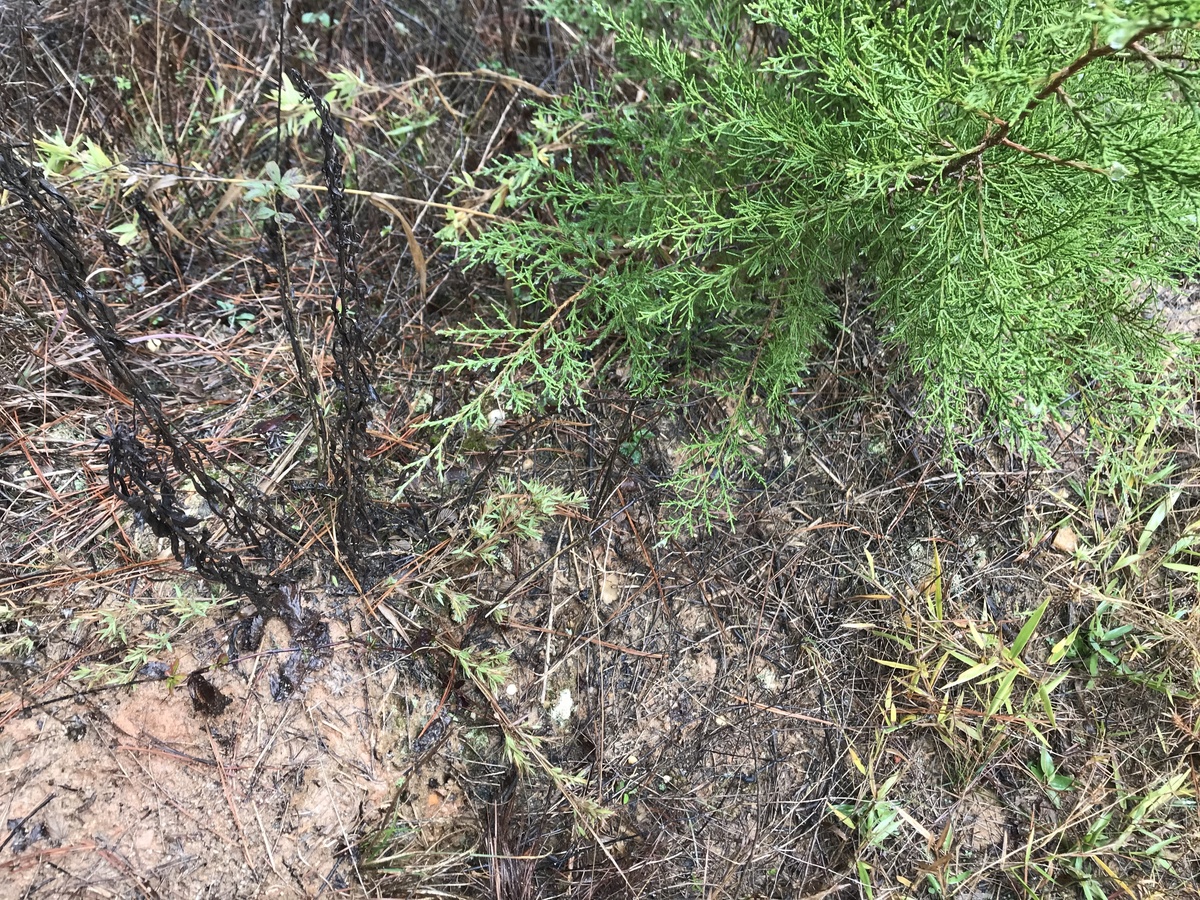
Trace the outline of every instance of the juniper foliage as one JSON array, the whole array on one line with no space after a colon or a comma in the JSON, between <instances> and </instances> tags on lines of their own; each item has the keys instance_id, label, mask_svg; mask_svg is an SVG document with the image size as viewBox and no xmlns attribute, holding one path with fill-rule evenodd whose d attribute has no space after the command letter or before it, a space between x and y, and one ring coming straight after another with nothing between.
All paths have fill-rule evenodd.
<instances>
[{"instance_id":1,"label":"juniper foliage","mask_svg":"<svg viewBox=\"0 0 1200 900\"><path fill-rule=\"evenodd\" d=\"M679 521L702 526L729 511L731 478L756 468L746 442L767 419L782 417L811 352L838 319L825 288L853 271L873 286L873 312L888 340L925 387L923 415L952 444L996 427L1014 447L1044 456L1045 423L1143 402L1160 387L1171 346L1146 308L1147 286L1165 282L1196 257L1200 177L1199 2L1077 4L1071 0L763 0L758 3L642 0L635 5L546 3L547 11L598 21L613 34L620 76L597 92L580 92L539 110L527 154L500 160L487 171L500 220L458 235L467 262L492 264L512 282L526 322L461 328L456 335L478 349L455 367L491 372L491 399L516 412L544 402L583 401L591 349L608 340L638 393L680 392L702 386L725 400L726 423L698 437L676 479Z\"/></svg>"}]
</instances>

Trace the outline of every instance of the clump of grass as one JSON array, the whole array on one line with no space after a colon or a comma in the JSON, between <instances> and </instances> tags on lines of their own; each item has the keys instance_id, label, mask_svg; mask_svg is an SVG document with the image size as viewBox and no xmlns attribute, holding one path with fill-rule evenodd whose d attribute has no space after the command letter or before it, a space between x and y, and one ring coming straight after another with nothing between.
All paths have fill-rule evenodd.
<instances>
[{"instance_id":1,"label":"clump of grass","mask_svg":"<svg viewBox=\"0 0 1200 900\"><path fill-rule=\"evenodd\" d=\"M844 626L877 637L872 658L884 676L876 700L876 727L848 748L849 761L860 777L855 798L830 805L829 813L850 835L856 876L867 895L922 886L934 896L970 896L983 885L1009 884L1031 898L1057 896L1066 888L1089 900L1146 889L1178 890L1192 878L1187 848L1194 836L1195 778L1188 748L1196 745L1193 711L1200 696L1200 648L1185 623L1193 616L1200 571L1194 561L1197 501L1179 469L1181 448L1167 443L1161 410L1149 409L1139 424L1140 443L1091 458L1066 492L1051 492L1052 503L1071 512L1039 535L1074 572L1026 610L997 618L988 603L973 608L955 596L935 544L930 570L914 590L894 591L868 554L862 574L879 619ZM1009 847L971 843L969 812L983 795L1012 838ZM936 758L949 785L943 787L905 761ZM898 861L914 852L924 860L911 869Z\"/></svg>"},{"instance_id":2,"label":"clump of grass","mask_svg":"<svg viewBox=\"0 0 1200 900\"><path fill-rule=\"evenodd\" d=\"M194 633L196 626L236 607L238 600L217 596L206 597L176 584L168 600L157 601L145 597L116 604L109 597L95 610L82 611L76 616L71 638L80 641L87 640L96 648L95 661L82 662L71 674L72 679L90 687L130 683L140 678L148 680L166 680L169 686L176 686L188 673L179 671L176 643ZM110 657L117 657L115 662L103 661Z\"/></svg>"}]
</instances>

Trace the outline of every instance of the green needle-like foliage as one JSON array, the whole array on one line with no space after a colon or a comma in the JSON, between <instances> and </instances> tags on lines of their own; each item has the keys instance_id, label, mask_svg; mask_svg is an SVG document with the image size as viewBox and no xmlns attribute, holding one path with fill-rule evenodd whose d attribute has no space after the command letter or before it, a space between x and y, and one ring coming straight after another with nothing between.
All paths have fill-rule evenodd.
<instances>
[{"instance_id":1,"label":"green needle-like foliage","mask_svg":"<svg viewBox=\"0 0 1200 900\"><path fill-rule=\"evenodd\" d=\"M810 353L837 319L825 288L853 271L871 286L878 325L925 387L924 414L953 443L995 428L1019 450L1041 454L1047 420L1118 413L1160 391L1171 347L1144 306L1149 286L1164 283L1196 257L1200 191L1199 2L1081 4L1072 0L766 0L756 3L645 0L632 9L594 2L586 12L613 32L623 77L598 93L579 93L539 112L529 154L500 161L488 172L509 215L461 243L467 261L493 264L512 281L538 339L485 327L458 332L480 348L472 366L495 370L494 392L517 408L542 400L579 399L587 355L603 338L617 340L635 392L681 391L698 383L724 397L729 422L695 444L693 464L678 473L680 512L701 525L730 502L728 477L753 467L744 445L763 415L782 416Z\"/></svg>"}]
</instances>

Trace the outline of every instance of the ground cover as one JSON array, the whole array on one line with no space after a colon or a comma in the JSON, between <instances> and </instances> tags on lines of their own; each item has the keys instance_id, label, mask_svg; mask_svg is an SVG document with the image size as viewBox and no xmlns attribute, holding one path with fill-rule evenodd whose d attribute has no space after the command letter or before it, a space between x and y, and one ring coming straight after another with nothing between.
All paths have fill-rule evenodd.
<instances>
[{"instance_id":1,"label":"ground cover","mask_svg":"<svg viewBox=\"0 0 1200 900\"><path fill-rule=\"evenodd\" d=\"M672 407L629 396L619 368L589 378L585 403L516 417L488 402L486 427L438 431L427 425L487 396L488 372L438 369L464 352L443 330L514 308L503 279L458 267L448 236L502 214L492 185L471 180L496 153L526 152L533 100L601 77L607 47L582 42L562 22L507 4L346 3L341 10L295 8L284 27L249 3L126 5L83 2L0 7L8 79L3 88L0 523L1 896L918 897L1177 897L1195 893L1200 718L1195 546L1200 523L1193 383L1114 432L1056 434L1055 468L1033 467L985 441L948 469L913 415L918 387L899 379L868 312L871 286L848 279L829 288L842 320L790 402L794 418L772 441L750 447L766 479L740 484L734 521L705 534L665 538L666 482L690 440L723 416L722 401L698 389ZM1186 284L1162 300L1177 328L1189 328ZM438 445L448 463L443 473L410 465Z\"/></svg>"}]
</instances>

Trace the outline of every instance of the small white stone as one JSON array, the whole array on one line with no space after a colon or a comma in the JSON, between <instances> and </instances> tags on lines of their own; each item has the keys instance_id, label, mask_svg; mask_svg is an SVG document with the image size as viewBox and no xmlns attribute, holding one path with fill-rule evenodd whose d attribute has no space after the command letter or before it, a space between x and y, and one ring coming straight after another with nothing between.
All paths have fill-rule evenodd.
<instances>
[{"instance_id":1,"label":"small white stone","mask_svg":"<svg viewBox=\"0 0 1200 900\"><path fill-rule=\"evenodd\" d=\"M778 681L777 676L773 668L769 667L763 667L757 674L758 679L763 688L770 692L775 692L778 687Z\"/></svg>"},{"instance_id":2,"label":"small white stone","mask_svg":"<svg viewBox=\"0 0 1200 900\"><path fill-rule=\"evenodd\" d=\"M560 693L557 701L554 706L550 711L550 716L553 723L560 728L566 725L570 718L574 705L572 695L570 689L563 689Z\"/></svg>"}]
</instances>

